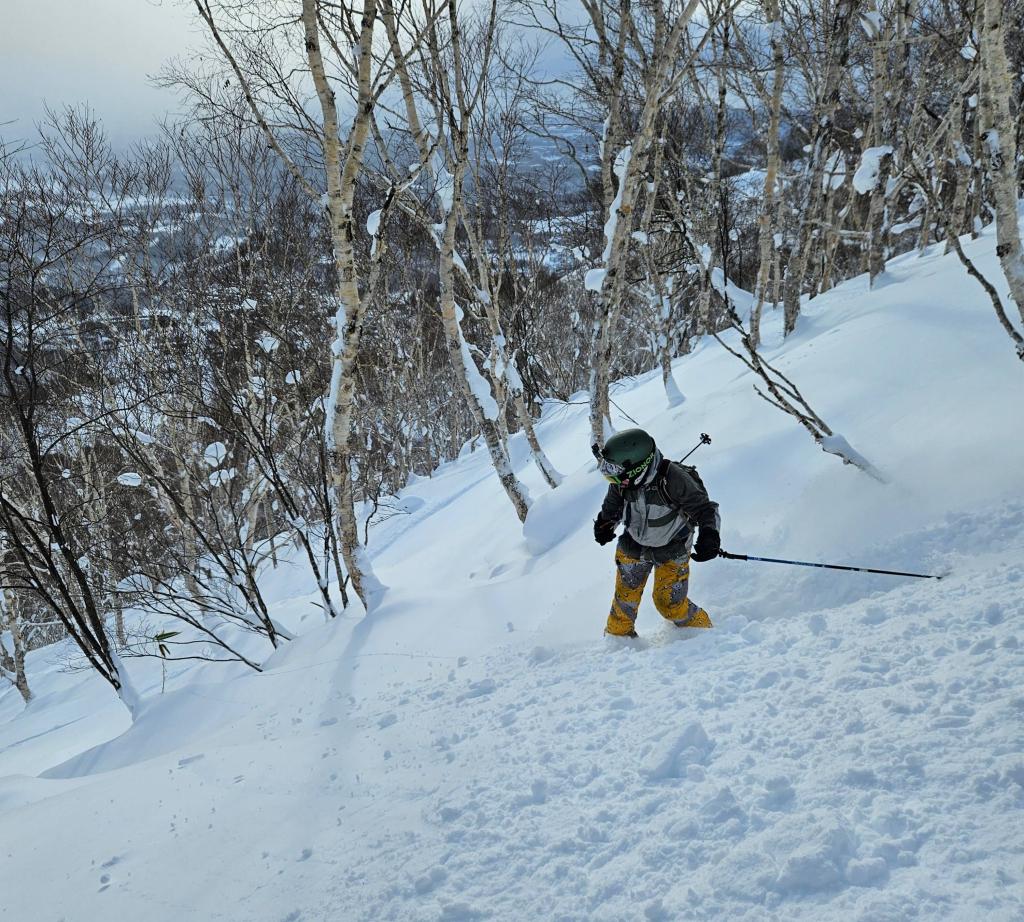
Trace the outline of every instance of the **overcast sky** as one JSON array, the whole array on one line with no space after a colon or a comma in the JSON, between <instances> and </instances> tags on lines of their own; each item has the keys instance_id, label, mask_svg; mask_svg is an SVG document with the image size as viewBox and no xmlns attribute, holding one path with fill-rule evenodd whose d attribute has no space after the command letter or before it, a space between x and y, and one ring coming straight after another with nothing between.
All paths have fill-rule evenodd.
<instances>
[{"instance_id":1,"label":"overcast sky","mask_svg":"<svg viewBox=\"0 0 1024 922\"><path fill-rule=\"evenodd\" d=\"M162 117L175 113L180 104L173 92L154 88L152 79L171 58L187 57L201 45L204 38L191 0L0 0L0 139L31 142L37 138L36 124L44 118L46 105L58 110L65 105L89 104L115 146L121 149L132 141L154 133ZM547 70L557 69L564 52L555 44L541 58Z\"/></svg>"},{"instance_id":2,"label":"overcast sky","mask_svg":"<svg viewBox=\"0 0 1024 922\"><path fill-rule=\"evenodd\" d=\"M0 133L6 140L34 138L36 123L44 117L44 106L88 103L105 126L113 142L119 146L153 132L159 119L176 108L174 94L154 88L150 80L169 58L186 55L199 41L187 0L0 0Z\"/></svg>"}]
</instances>

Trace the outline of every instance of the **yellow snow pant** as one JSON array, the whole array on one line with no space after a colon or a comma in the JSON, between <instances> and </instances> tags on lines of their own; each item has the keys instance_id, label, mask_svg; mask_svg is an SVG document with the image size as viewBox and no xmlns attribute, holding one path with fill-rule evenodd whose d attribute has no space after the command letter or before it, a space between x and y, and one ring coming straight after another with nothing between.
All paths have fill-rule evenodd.
<instances>
[{"instance_id":1,"label":"yellow snow pant","mask_svg":"<svg viewBox=\"0 0 1024 922\"><path fill-rule=\"evenodd\" d=\"M653 597L655 605L662 617L681 627L711 628L712 624L707 612L688 598L689 555L655 565L653 562L630 557L617 548L615 557L617 571L615 593L606 628L608 634L621 636L627 635L633 630L643 592L652 568L655 573Z\"/></svg>"}]
</instances>

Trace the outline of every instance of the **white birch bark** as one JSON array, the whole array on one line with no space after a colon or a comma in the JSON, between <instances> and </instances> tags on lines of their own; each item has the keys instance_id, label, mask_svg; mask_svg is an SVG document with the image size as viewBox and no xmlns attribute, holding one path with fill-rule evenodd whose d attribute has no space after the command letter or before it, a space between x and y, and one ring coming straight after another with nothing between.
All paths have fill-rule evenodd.
<instances>
[{"instance_id":1,"label":"white birch bark","mask_svg":"<svg viewBox=\"0 0 1024 922\"><path fill-rule=\"evenodd\" d=\"M608 387L616 324L620 312L627 256L633 221L633 213L643 175L642 167L646 153L654 137L657 118L670 97L676 76L687 64L678 60L683 37L699 5L698 0L690 0L670 26L660 3L653 4L654 27L651 56L654 65L644 79L645 99L638 121L638 128L628 144L616 153L615 170L619 182L616 195L609 205L605 231L606 244L601 267L588 273L588 288L599 292L593 331L592 363L589 382L591 443L602 446L611 433ZM620 23L620 29L628 28L627 24Z\"/></svg>"},{"instance_id":2,"label":"white birch bark","mask_svg":"<svg viewBox=\"0 0 1024 922\"><path fill-rule=\"evenodd\" d=\"M794 330L800 310L800 299L812 248L816 241L816 226L822 203L822 182L832 135L833 121L838 104L848 56L851 24L857 0L838 0L835 8L826 56L825 72L818 106L814 114L815 124L811 150L805 175L806 186L796 233L783 287L784 295L784 331L786 336Z\"/></svg>"},{"instance_id":3,"label":"white birch bark","mask_svg":"<svg viewBox=\"0 0 1024 922\"><path fill-rule=\"evenodd\" d=\"M483 60L476 67L465 60L460 12L456 4L436 6L424 3L427 23L423 33L420 63L425 72L427 95L441 125L437 139L431 139L419 114L417 96L399 40L394 12L388 0L382 0L382 17L400 85L408 127L419 152L421 167L432 171L436 183L444 187L436 197L440 202L443 222L435 226L426 203L416 202L412 211L432 235L438 248L441 317L451 364L470 415L488 451L494 469L521 522L525 520L530 504L529 492L514 473L507 450L505 425L501 415L508 385L519 420L527 432L535 459L550 485L556 486L559 476L541 450L520 393L504 372L510 367L497 311L488 289L479 289L457 251L457 232L464 225L473 246L472 226L463 220L465 213L464 187L470 159L469 144L471 121L488 88L487 80L496 27L496 6L492 3L479 41ZM481 371L462 327L463 313L456 300L456 283L460 276L484 309L492 334L489 381ZM442 56L442 38L436 27L437 11L447 11L450 64ZM489 262L480 244L474 254L479 265ZM445 163L443 178L433 163L443 158ZM470 88L474 75L478 83ZM479 290L487 292L481 300Z\"/></svg>"},{"instance_id":4,"label":"white birch bark","mask_svg":"<svg viewBox=\"0 0 1024 922\"><path fill-rule=\"evenodd\" d=\"M32 695L25 670L26 645L21 625L20 610L17 598L11 590L5 588L0 595L0 676L5 677L14 684L26 705L31 701ZM5 632L9 635L11 648L9 651L4 641Z\"/></svg>"},{"instance_id":5,"label":"white birch bark","mask_svg":"<svg viewBox=\"0 0 1024 922\"><path fill-rule=\"evenodd\" d=\"M445 218L439 253L441 312L450 357L468 408L485 443L496 473L521 522L525 522L530 506L529 493L513 471L499 424L500 408L475 361L461 326L461 309L457 306L455 292L456 236L464 208L464 184L469 162L469 123L473 110L485 88L487 53L483 70L477 76L480 83L473 92L468 86L469 78L463 56L461 25L455 3L448 6L452 64L449 87L439 87L442 96L457 105L457 114L449 108L448 145L451 191L451 200ZM436 42L431 42L435 80L442 80L443 68ZM493 5L484 42L493 42L495 24Z\"/></svg>"},{"instance_id":6,"label":"white birch bark","mask_svg":"<svg viewBox=\"0 0 1024 922\"><path fill-rule=\"evenodd\" d=\"M463 225L466 229L469 245L478 274L477 302L490 327L492 350L488 366L495 389L499 394L499 406L505 406L505 399L510 399L520 426L527 440L533 462L550 488L554 489L561 483L562 477L548 457L540 443L533 420L525 401L523 384L510 356L502 326L497 294L502 274L505 269L504 259L494 263L488 254L480 228L471 227L464 214ZM497 253L505 254L512 244L502 231L497 246ZM504 225L504 215L500 220Z\"/></svg>"},{"instance_id":7,"label":"white birch bark","mask_svg":"<svg viewBox=\"0 0 1024 922\"><path fill-rule=\"evenodd\" d=\"M869 287L873 287L876 278L884 269L886 258L886 239L887 187L892 165L892 136L893 122L891 111L898 102L891 97L894 82L885 48L890 32L888 26L877 35L872 48L872 123L864 147L889 147L890 152L880 156L878 177L869 197L868 232L866 257ZM879 16L876 0L869 0L868 10Z\"/></svg>"},{"instance_id":8,"label":"white birch bark","mask_svg":"<svg viewBox=\"0 0 1024 922\"><path fill-rule=\"evenodd\" d=\"M374 607L385 587L377 580L366 553L361 553L352 493L349 448L352 433L357 363L360 353L360 341L367 305L360 295L354 238L353 204L356 182L361 170L373 107L372 46L377 10L376 0L364 1L358 36L356 64L357 98L347 141L343 146L335 95L329 83L322 56L316 0L302 0L302 16L306 54L320 107L323 124L322 144L327 187L327 204L337 277L337 309L335 319L335 338L331 346L332 372L325 427L326 450L331 472L342 554L354 590L368 612Z\"/></svg>"},{"instance_id":9,"label":"white birch bark","mask_svg":"<svg viewBox=\"0 0 1024 922\"><path fill-rule=\"evenodd\" d=\"M1024 323L1024 257L1019 226L1019 202L1017 192L1016 160L1017 156L1015 129L1009 102L1014 90L1006 52L1003 24L1004 4L996 0L983 0L983 18L979 36L982 72L980 109L982 141L989 164L996 216L997 254L1008 283L1011 297L1017 306L1020 319Z\"/></svg>"},{"instance_id":10,"label":"white birch bark","mask_svg":"<svg viewBox=\"0 0 1024 922\"><path fill-rule=\"evenodd\" d=\"M773 70L772 92L769 107L769 123L767 135L766 168L763 196L759 218L758 244L759 262L749 326L751 341L756 349L760 342L760 322L764 303L766 298L772 261L775 254L773 245L776 207L776 191L779 181L781 113L785 71L784 47L778 0L765 0L765 10L769 33Z\"/></svg>"}]
</instances>

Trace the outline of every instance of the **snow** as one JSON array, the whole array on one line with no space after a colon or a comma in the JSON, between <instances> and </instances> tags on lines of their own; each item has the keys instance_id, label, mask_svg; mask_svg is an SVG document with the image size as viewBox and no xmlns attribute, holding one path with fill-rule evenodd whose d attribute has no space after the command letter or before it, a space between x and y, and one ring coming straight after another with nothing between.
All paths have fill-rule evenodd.
<instances>
[{"instance_id":1,"label":"snow","mask_svg":"<svg viewBox=\"0 0 1024 922\"><path fill-rule=\"evenodd\" d=\"M123 486L130 487L138 487L142 485L143 479L137 472L125 472L120 474L117 478L118 483Z\"/></svg>"},{"instance_id":2,"label":"snow","mask_svg":"<svg viewBox=\"0 0 1024 922\"><path fill-rule=\"evenodd\" d=\"M881 33L883 26L883 22L881 14L876 10L871 10L860 13L860 20L862 28L867 38L872 41L878 39Z\"/></svg>"},{"instance_id":3,"label":"snow","mask_svg":"<svg viewBox=\"0 0 1024 922\"><path fill-rule=\"evenodd\" d=\"M613 165L613 169L618 181L618 187L616 195L609 208L609 214L604 227L604 233L606 244L602 257L603 262L607 265L611 255L611 250L616 232L619 214L625 189L627 175L632 153L632 145L626 145L618 154Z\"/></svg>"},{"instance_id":4,"label":"snow","mask_svg":"<svg viewBox=\"0 0 1024 922\"><path fill-rule=\"evenodd\" d=\"M210 485L215 487L227 484L237 476L237 468L231 468L229 469L222 469L216 470L208 476Z\"/></svg>"},{"instance_id":5,"label":"snow","mask_svg":"<svg viewBox=\"0 0 1024 922\"><path fill-rule=\"evenodd\" d=\"M452 251L452 257L453 265L460 271L465 278L470 279L472 278L466 265L462 257L457 251Z\"/></svg>"},{"instance_id":6,"label":"snow","mask_svg":"<svg viewBox=\"0 0 1024 922\"><path fill-rule=\"evenodd\" d=\"M752 309L754 299L752 293L740 288L731 280L727 278L721 268L714 268L710 275L711 286L720 294L728 299L739 316L744 320L748 318Z\"/></svg>"},{"instance_id":7,"label":"snow","mask_svg":"<svg viewBox=\"0 0 1024 922\"><path fill-rule=\"evenodd\" d=\"M665 383L666 395L669 407L676 407L682 404L686 398L680 390L673 375L670 373Z\"/></svg>"},{"instance_id":8,"label":"snow","mask_svg":"<svg viewBox=\"0 0 1024 922\"><path fill-rule=\"evenodd\" d=\"M204 451L204 460L207 465L212 468L219 467L227 457L228 451L227 447L222 441L216 441L209 444Z\"/></svg>"},{"instance_id":9,"label":"snow","mask_svg":"<svg viewBox=\"0 0 1024 922\"><path fill-rule=\"evenodd\" d=\"M727 181L730 187L736 190L738 194L752 200L758 200L763 199L765 188L766 171L761 169L753 169L729 178Z\"/></svg>"},{"instance_id":10,"label":"snow","mask_svg":"<svg viewBox=\"0 0 1024 922\"><path fill-rule=\"evenodd\" d=\"M823 191L840 189L845 182L847 171L845 160L842 150L836 150L830 156L826 162L822 179L822 187Z\"/></svg>"},{"instance_id":11,"label":"snow","mask_svg":"<svg viewBox=\"0 0 1024 922\"><path fill-rule=\"evenodd\" d=\"M588 270L585 274L584 279L584 286L587 291L599 292L603 286L604 280L607 275L607 270L600 268Z\"/></svg>"},{"instance_id":12,"label":"snow","mask_svg":"<svg viewBox=\"0 0 1024 922\"><path fill-rule=\"evenodd\" d=\"M220 255L225 255L233 251L246 242L246 238L242 236L222 235L215 239L212 245L213 251Z\"/></svg>"},{"instance_id":13,"label":"snow","mask_svg":"<svg viewBox=\"0 0 1024 922\"><path fill-rule=\"evenodd\" d=\"M280 340L276 337L270 334L264 334L257 338L256 342L265 353L269 354L276 350L280 345Z\"/></svg>"},{"instance_id":14,"label":"snow","mask_svg":"<svg viewBox=\"0 0 1024 922\"><path fill-rule=\"evenodd\" d=\"M1000 154L1000 139L998 130L994 128L989 128L983 132L982 137L983 142L988 149L990 158L997 158Z\"/></svg>"},{"instance_id":15,"label":"snow","mask_svg":"<svg viewBox=\"0 0 1024 922\"><path fill-rule=\"evenodd\" d=\"M838 456L846 463L854 464L883 483L888 482L888 478L870 463L865 457L855 450L841 434L834 433L821 439L821 445L824 451Z\"/></svg>"},{"instance_id":16,"label":"snow","mask_svg":"<svg viewBox=\"0 0 1024 922\"><path fill-rule=\"evenodd\" d=\"M618 187L616 195L609 208L609 214L604 226L605 247L602 256L602 262L606 268L596 268L586 271L584 278L584 286L587 291L600 292L607 274L607 266L610 259L625 187L625 183L632 151L631 145L626 145L617 155L613 166L613 170L618 179Z\"/></svg>"},{"instance_id":17,"label":"snow","mask_svg":"<svg viewBox=\"0 0 1024 922\"><path fill-rule=\"evenodd\" d=\"M381 219L382 210L378 209L370 213L367 218L366 225L366 229L369 236L376 237L379 231Z\"/></svg>"},{"instance_id":18,"label":"snow","mask_svg":"<svg viewBox=\"0 0 1024 922\"><path fill-rule=\"evenodd\" d=\"M801 427L754 395L751 375L711 340L702 340L671 369L686 404L668 409L659 368L617 385L613 423L637 419L677 458L706 430L715 441L691 457L722 508L724 545L732 552L950 573L938 582L720 560L693 565L693 596L712 613L714 630L685 632L663 623L645 597L634 642L601 638L613 578L612 549L594 544L590 526L605 486L588 452L586 403L548 401L537 435L566 480L547 491L521 435L511 440L512 464L536 496L523 530L481 450L411 483L400 499L408 511L371 529L370 562L390 589L374 586L369 617L356 605L324 625L316 587L297 554L261 577L272 615L298 636L274 653L244 632L241 648L261 661L262 674L234 665L168 663L165 695L157 659L124 660L139 699L134 722L109 686L88 672L66 670L66 645L30 652L27 669L37 697L26 709L14 688L0 689L0 889L5 919L253 920L719 920L801 922L979 919L1014 922L1024 915L1019 831L1024 798L1024 500L1024 430L1011 422L1024 397L1020 364L975 282L939 246L889 261L882 289L855 278L807 303L794 334L781 338L781 311L763 317L765 356L796 381L818 412L891 476L885 486L819 450ZM991 231L963 246L1005 296Z\"/></svg>"},{"instance_id":19,"label":"snow","mask_svg":"<svg viewBox=\"0 0 1024 922\"><path fill-rule=\"evenodd\" d=\"M465 376L471 391L480 406L485 418L492 421L497 421L499 414L499 409L489 384L480 371L471 353L469 344L462 333L461 324L463 316L462 308L457 308L457 324L460 352L465 372Z\"/></svg>"},{"instance_id":20,"label":"snow","mask_svg":"<svg viewBox=\"0 0 1024 922\"><path fill-rule=\"evenodd\" d=\"M881 161L883 157L893 154L893 149L891 145L882 145L865 149L862 155L860 164L853 178L853 185L858 194L865 194L874 190L877 185L881 167Z\"/></svg>"}]
</instances>

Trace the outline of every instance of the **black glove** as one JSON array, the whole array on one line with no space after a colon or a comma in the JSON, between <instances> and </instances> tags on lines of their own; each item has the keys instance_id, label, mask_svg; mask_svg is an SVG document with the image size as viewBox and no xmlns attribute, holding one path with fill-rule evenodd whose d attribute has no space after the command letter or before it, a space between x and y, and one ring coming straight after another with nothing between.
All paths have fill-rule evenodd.
<instances>
[{"instance_id":1,"label":"black glove","mask_svg":"<svg viewBox=\"0 0 1024 922\"><path fill-rule=\"evenodd\" d=\"M692 555L692 559L698 562L704 562L713 559L718 556L721 548L721 542L719 532L711 527L701 527Z\"/></svg>"},{"instance_id":2,"label":"black glove","mask_svg":"<svg viewBox=\"0 0 1024 922\"><path fill-rule=\"evenodd\" d=\"M617 523L598 516L594 522L594 537L596 542L601 545L605 545L615 539Z\"/></svg>"}]
</instances>

